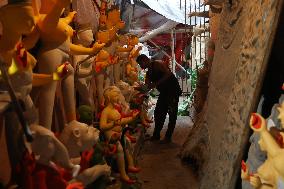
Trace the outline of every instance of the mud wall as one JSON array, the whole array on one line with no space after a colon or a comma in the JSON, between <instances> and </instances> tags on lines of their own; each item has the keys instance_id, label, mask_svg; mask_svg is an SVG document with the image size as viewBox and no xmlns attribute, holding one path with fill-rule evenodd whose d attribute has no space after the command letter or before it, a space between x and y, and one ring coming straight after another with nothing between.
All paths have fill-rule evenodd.
<instances>
[{"instance_id":1,"label":"mud wall","mask_svg":"<svg viewBox=\"0 0 284 189\"><path fill-rule=\"evenodd\" d=\"M243 153L244 146L248 139L248 134L249 128L247 124L250 114L255 109L267 64L268 59L277 24L280 11L283 4L283 0L227 0L224 5L221 17L219 31L214 59L209 80L209 90L207 98L207 107L203 115L203 121L199 123L196 127L206 127L208 131L208 136L202 140L207 140L208 149L202 152L204 157L208 157L206 165L201 172L205 174L200 179L202 189L216 188L221 189L233 189L240 172L240 163ZM190 152L193 148L187 140L184 147L183 155L192 155L196 152ZM207 136L197 132L195 136L189 135L193 137ZM198 129L201 131L206 129Z\"/></svg>"}]
</instances>

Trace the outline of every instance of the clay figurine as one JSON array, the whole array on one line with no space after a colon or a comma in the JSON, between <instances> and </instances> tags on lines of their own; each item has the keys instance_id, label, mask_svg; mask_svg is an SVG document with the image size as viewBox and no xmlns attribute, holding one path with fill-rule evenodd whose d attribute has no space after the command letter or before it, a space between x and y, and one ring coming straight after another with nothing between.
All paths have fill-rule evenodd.
<instances>
[{"instance_id":1,"label":"clay figurine","mask_svg":"<svg viewBox=\"0 0 284 189\"><path fill-rule=\"evenodd\" d=\"M101 114L100 123L100 128L104 134L106 138L107 142L117 144L117 162L120 174L121 180L129 184L135 183L135 180L130 179L125 170L125 162L124 158L127 158L128 166L128 172L138 172L140 168L136 168L134 164L133 158L129 150L125 148L125 153L126 157L124 156L124 152L120 142L120 138L123 127L127 124L133 121L137 116L140 112L134 112L132 116L128 117L122 118L120 112L114 107L119 103L120 93L119 89L115 86L111 86L104 90L104 96L106 103L106 105Z\"/></svg>"},{"instance_id":2,"label":"clay figurine","mask_svg":"<svg viewBox=\"0 0 284 189\"><path fill-rule=\"evenodd\" d=\"M241 174L242 179L248 180L254 188L263 189L276 189L283 188L284 180L284 166L283 162L284 154L284 149L281 148L269 132L267 128L265 119L261 115L254 113L251 117L250 122L250 126L255 132L259 133L260 137L259 144L261 149L267 153L267 160L257 169L257 173L250 174L248 169L243 162L242 169L242 176ZM281 134L283 138L283 133L281 133Z\"/></svg>"}]
</instances>

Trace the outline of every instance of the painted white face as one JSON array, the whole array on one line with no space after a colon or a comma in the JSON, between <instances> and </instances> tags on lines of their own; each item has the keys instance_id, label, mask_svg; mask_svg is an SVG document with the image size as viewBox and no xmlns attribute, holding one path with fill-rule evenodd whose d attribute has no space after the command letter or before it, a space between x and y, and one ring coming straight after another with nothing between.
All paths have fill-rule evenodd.
<instances>
[{"instance_id":1,"label":"painted white face","mask_svg":"<svg viewBox=\"0 0 284 189\"><path fill-rule=\"evenodd\" d=\"M80 41L81 44L85 46L90 46L94 40L93 35L93 33L91 29L87 29L89 30L85 30L78 33L78 37Z\"/></svg>"},{"instance_id":2,"label":"painted white face","mask_svg":"<svg viewBox=\"0 0 284 189\"><path fill-rule=\"evenodd\" d=\"M82 126L81 129L81 138L83 146L83 150L89 149L94 146L94 144L98 141L99 135L99 130L97 130L97 129L90 126Z\"/></svg>"}]
</instances>

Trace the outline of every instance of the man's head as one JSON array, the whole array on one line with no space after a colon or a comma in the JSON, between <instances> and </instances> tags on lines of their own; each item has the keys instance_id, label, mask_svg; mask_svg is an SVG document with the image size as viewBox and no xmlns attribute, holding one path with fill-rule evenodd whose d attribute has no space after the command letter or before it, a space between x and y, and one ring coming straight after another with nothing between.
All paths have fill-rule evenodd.
<instances>
[{"instance_id":1,"label":"man's head","mask_svg":"<svg viewBox=\"0 0 284 189\"><path fill-rule=\"evenodd\" d=\"M148 68L150 61L150 59L144 54L139 55L136 59L136 62L139 64L142 69L144 69Z\"/></svg>"}]
</instances>

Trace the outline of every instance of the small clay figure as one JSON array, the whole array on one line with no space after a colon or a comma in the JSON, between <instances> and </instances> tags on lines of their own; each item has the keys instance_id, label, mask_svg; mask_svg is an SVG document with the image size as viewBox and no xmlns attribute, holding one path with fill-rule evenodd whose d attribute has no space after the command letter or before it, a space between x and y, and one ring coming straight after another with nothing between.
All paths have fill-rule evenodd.
<instances>
[{"instance_id":1,"label":"small clay figure","mask_svg":"<svg viewBox=\"0 0 284 189\"><path fill-rule=\"evenodd\" d=\"M267 160L257 169L257 173L249 174L249 171L243 162L242 171L242 176L241 174L242 179L248 180L254 188L263 189L276 189L283 188L284 180L284 166L283 162L284 154L284 149L282 149L269 132L267 128L265 119L260 115L255 113L251 116L250 123L250 127L256 132L260 134L260 138L259 143L261 149L267 153ZM283 138L284 133L281 133Z\"/></svg>"},{"instance_id":2,"label":"small clay figure","mask_svg":"<svg viewBox=\"0 0 284 189\"><path fill-rule=\"evenodd\" d=\"M119 112L115 107L119 103L120 97L120 92L118 88L114 86L111 86L104 90L104 96L106 103L106 105L102 112L100 120L100 129L103 131L107 141L111 143L111 142L117 145L117 162L120 174L121 180L127 183L131 184L135 182L134 180L130 179L125 170L125 162L124 158L127 158L128 166L128 172L137 172L140 170L135 167L134 163L133 158L129 150L130 149L125 149L125 153L126 157L124 155L123 149L119 141L122 131L123 127L127 124L133 121L137 116L140 112L134 112L131 116L123 118Z\"/></svg>"}]
</instances>

